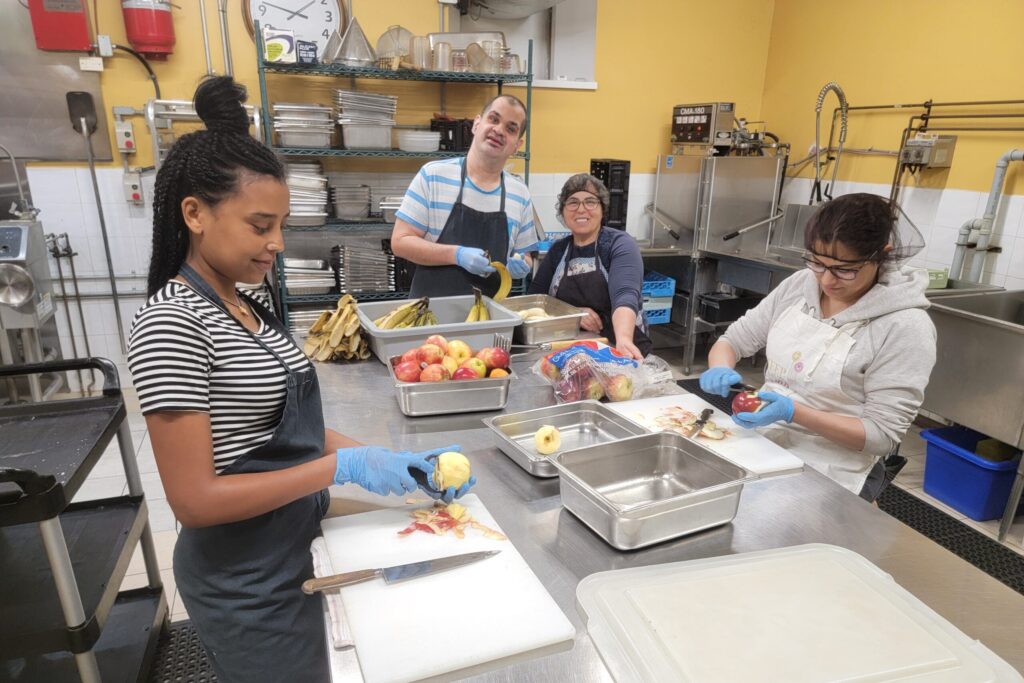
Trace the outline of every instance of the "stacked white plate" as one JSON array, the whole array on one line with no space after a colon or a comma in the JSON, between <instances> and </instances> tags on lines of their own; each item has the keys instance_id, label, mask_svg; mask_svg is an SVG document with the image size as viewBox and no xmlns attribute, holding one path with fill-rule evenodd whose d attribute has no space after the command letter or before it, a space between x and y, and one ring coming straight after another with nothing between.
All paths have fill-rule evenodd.
<instances>
[{"instance_id":1,"label":"stacked white plate","mask_svg":"<svg viewBox=\"0 0 1024 683\"><path fill-rule=\"evenodd\" d=\"M327 220L328 188L328 179L322 172L319 163L310 163L292 164L286 166L286 180L290 193L290 215L288 225L294 227L314 227L323 225Z\"/></svg>"},{"instance_id":2,"label":"stacked white plate","mask_svg":"<svg viewBox=\"0 0 1024 683\"><path fill-rule=\"evenodd\" d=\"M276 103L272 105L274 117L273 123L279 145L285 147L331 147L334 128L332 107L321 105L293 103Z\"/></svg>"},{"instance_id":3,"label":"stacked white plate","mask_svg":"<svg viewBox=\"0 0 1024 683\"><path fill-rule=\"evenodd\" d=\"M414 152L433 152L439 149L441 136L440 132L432 131L408 130L400 130L397 132L398 148L403 151Z\"/></svg>"}]
</instances>

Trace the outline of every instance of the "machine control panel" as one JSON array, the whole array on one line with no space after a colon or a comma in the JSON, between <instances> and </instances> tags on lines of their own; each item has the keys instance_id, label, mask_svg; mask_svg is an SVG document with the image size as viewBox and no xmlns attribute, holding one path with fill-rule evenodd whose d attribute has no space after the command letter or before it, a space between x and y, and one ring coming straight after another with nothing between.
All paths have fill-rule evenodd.
<instances>
[{"instance_id":1,"label":"machine control panel","mask_svg":"<svg viewBox=\"0 0 1024 683\"><path fill-rule=\"evenodd\" d=\"M899 160L901 164L917 166L923 168L947 168L951 166L957 138L956 136L944 135L919 134L914 138L908 139L900 152Z\"/></svg>"},{"instance_id":2,"label":"machine control panel","mask_svg":"<svg viewBox=\"0 0 1024 683\"><path fill-rule=\"evenodd\" d=\"M671 142L676 145L730 145L735 115L734 103L723 103L725 102L691 105L676 105L673 109L673 117L671 129Z\"/></svg>"},{"instance_id":3,"label":"machine control panel","mask_svg":"<svg viewBox=\"0 0 1024 683\"><path fill-rule=\"evenodd\" d=\"M115 135L117 142L118 149L121 154L134 154L136 151L136 142L131 122L122 120L115 123Z\"/></svg>"},{"instance_id":4,"label":"machine control panel","mask_svg":"<svg viewBox=\"0 0 1024 683\"><path fill-rule=\"evenodd\" d=\"M7 261L23 261L25 257L27 231L21 226L5 226L0 228L0 262Z\"/></svg>"}]
</instances>

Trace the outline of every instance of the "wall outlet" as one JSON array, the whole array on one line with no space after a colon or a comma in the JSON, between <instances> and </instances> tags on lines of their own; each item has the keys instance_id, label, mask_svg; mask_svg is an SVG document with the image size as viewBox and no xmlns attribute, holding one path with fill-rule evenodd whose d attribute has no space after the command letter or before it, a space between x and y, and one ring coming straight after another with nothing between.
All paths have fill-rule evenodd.
<instances>
[{"instance_id":1,"label":"wall outlet","mask_svg":"<svg viewBox=\"0 0 1024 683\"><path fill-rule=\"evenodd\" d=\"M123 187L126 201L129 205L140 206L144 206L143 187L141 177L141 171L125 171L123 181Z\"/></svg>"}]
</instances>

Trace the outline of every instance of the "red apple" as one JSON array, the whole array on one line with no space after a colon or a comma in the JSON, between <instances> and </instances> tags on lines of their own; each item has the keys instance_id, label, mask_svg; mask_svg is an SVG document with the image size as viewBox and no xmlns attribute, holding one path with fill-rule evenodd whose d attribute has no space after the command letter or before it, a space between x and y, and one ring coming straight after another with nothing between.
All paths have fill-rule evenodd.
<instances>
[{"instance_id":1,"label":"red apple","mask_svg":"<svg viewBox=\"0 0 1024 683\"><path fill-rule=\"evenodd\" d=\"M561 376L560 370L550 361L549 357L546 357L541 360L540 371L544 376L553 381L558 381Z\"/></svg>"},{"instance_id":2,"label":"red apple","mask_svg":"<svg viewBox=\"0 0 1024 683\"><path fill-rule=\"evenodd\" d=\"M757 394L756 392L749 392L745 391L737 394L734 398L731 404L732 411L734 415L741 412L757 412L763 407L764 403Z\"/></svg>"},{"instance_id":3,"label":"red apple","mask_svg":"<svg viewBox=\"0 0 1024 683\"><path fill-rule=\"evenodd\" d=\"M579 382L570 377L566 377L557 381L554 386L554 393L560 402L572 402L580 400L582 396L580 391L581 387Z\"/></svg>"},{"instance_id":4,"label":"red apple","mask_svg":"<svg viewBox=\"0 0 1024 683\"><path fill-rule=\"evenodd\" d=\"M417 360L400 362L394 366L394 372L398 380L402 382L416 382L420 381L421 367Z\"/></svg>"},{"instance_id":5,"label":"red apple","mask_svg":"<svg viewBox=\"0 0 1024 683\"><path fill-rule=\"evenodd\" d=\"M419 348L415 348L407 351L402 354L399 361L401 363L403 363L411 361L419 364Z\"/></svg>"},{"instance_id":6,"label":"red apple","mask_svg":"<svg viewBox=\"0 0 1024 683\"><path fill-rule=\"evenodd\" d=\"M472 380L479 379L479 377L474 369L467 367L459 367L451 377L455 380Z\"/></svg>"},{"instance_id":7,"label":"red apple","mask_svg":"<svg viewBox=\"0 0 1024 683\"><path fill-rule=\"evenodd\" d=\"M427 366L420 371L419 381L424 382L433 382L449 380L450 379L450 375L448 371L443 365L435 363Z\"/></svg>"},{"instance_id":8,"label":"red apple","mask_svg":"<svg viewBox=\"0 0 1024 683\"><path fill-rule=\"evenodd\" d=\"M443 336L439 335L432 335L426 339L425 344L431 344L437 346L441 349L443 353L448 353L448 342Z\"/></svg>"},{"instance_id":9,"label":"red apple","mask_svg":"<svg viewBox=\"0 0 1024 683\"><path fill-rule=\"evenodd\" d=\"M476 357L483 360L488 370L507 367L509 363L509 356L508 352L501 348L497 347L487 347L477 352Z\"/></svg>"},{"instance_id":10,"label":"red apple","mask_svg":"<svg viewBox=\"0 0 1024 683\"><path fill-rule=\"evenodd\" d=\"M460 368L468 368L475 372L478 378L486 377L487 372L487 368L484 362L478 358L471 358L461 363Z\"/></svg>"},{"instance_id":11,"label":"red apple","mask_svg":"<svg viewBox=\"0 0 1024 683\"><path fill-rule=\"evenodd\" d=\"M614 376L608 381L607 390L608 399L614 402L632 400L634 389L632 379L627 375L623 374L619 374Z\"/></svg>"},{"instance_id":12,"label":"red apple","mask_svg":"<svg viewBox=\"0 0 1024 683\"><path fill-rule=\"evenodd\" d=\"M441 363L444 356L445 355L441 348L433 344L424 344L418 348L418 358L420 362L428 365Z\"/></svg>"},{"instance_id":13,"label":"red apple","mask_svg":"<svg viewBox=\"0 0 1024 683\"><path fill-rule=\"evenodd\" d=\"M460 364L472 356L472 351L468 344L460 340L454 340L450 342L449 341L447 354L454 358L456 362Z\"/></svg>"}]
</instances>

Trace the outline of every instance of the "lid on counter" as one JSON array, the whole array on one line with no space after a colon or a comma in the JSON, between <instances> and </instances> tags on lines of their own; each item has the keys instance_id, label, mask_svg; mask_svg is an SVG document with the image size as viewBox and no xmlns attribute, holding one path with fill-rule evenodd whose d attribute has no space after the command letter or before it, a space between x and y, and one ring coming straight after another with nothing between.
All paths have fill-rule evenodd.
<instances>
[{"instance_id":1,"label":"lid on counter","mask_svg":"<svg viewBox=\"0 0 1024 683\"><path fill-rule=\"evenodd\" d=\"M677 681L687 683L725 683L733 681L787 681L793 683L848 681L935 683L1023 681L1020 675L981 643L974 641L861 556L843 548L819 543L787 548L599 573L583 578L577 589L577 603L599 652L616 681Z\"/></svg>"}]
</instances>

